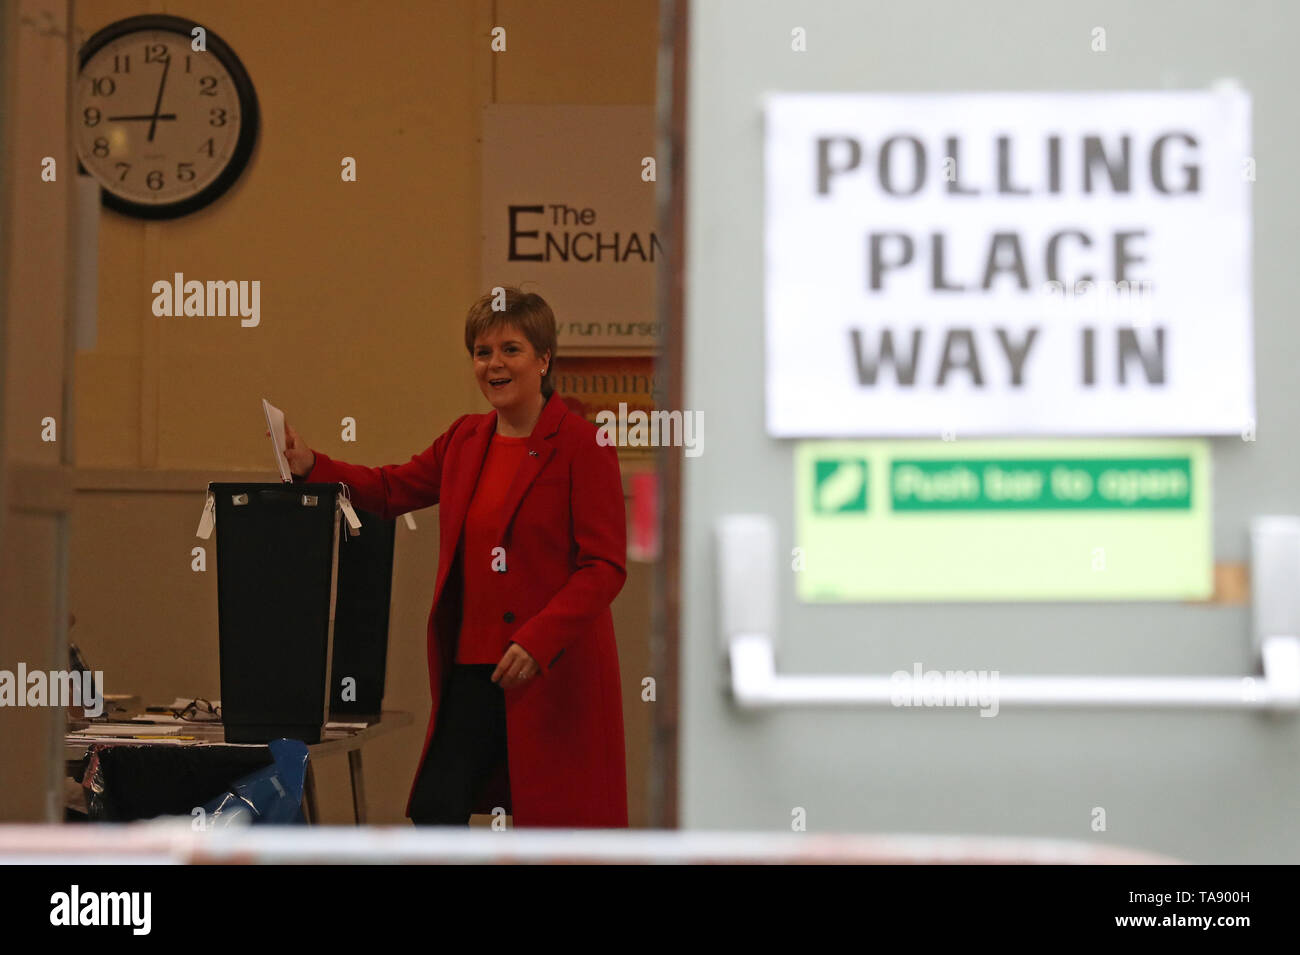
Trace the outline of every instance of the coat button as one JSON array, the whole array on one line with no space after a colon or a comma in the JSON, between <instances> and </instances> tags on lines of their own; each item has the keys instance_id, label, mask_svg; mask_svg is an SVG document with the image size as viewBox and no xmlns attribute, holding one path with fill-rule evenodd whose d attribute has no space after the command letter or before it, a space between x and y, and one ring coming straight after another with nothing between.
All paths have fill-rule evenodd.
<instances>
[{"instance_id":1,"label":"coat button","mask_svg":"<svg viewBox=\"0 0 1300 955\"><path fill-rule=\"evenodd\" d=\"M508 611L504 614L503 618L506 623L512 623L515 618L514 614Z\"/></svg>"}]
</instances>

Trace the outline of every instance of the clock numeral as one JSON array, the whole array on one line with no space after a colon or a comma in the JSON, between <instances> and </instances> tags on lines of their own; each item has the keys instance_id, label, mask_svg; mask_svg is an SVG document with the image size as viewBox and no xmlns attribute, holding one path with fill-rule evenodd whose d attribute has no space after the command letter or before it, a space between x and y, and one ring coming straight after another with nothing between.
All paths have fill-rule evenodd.
<instances>
[{"instance_id":1,"label":"clock numeral","mask_svg":"<svg viewBox=\"0 0 1300 955\"><path fill-rule=\"evenodd\" d=\"M193 168L193 163L185 162L178 163L177 177L179 181L187 182L195 179L196 175Z\"/></svg>"},{"instance_id":2,"label":"clock numeral","mask_svg":"<svg viewBox=\"0 0 1300 955\"><path fill-rule=\"evenodd\" d=\"M161 170L153 170L146 176L146 183L149 189L155 191L162 189L164 184L163 179L163 174Z\"/></svg>"},{"instance_id":3,"label":"clock numeral","mask_svg":"<svg viewBox=\"0 0 1300 955\"><path fill-rule=\"evenodd\" d=\"M90 128L98 124L101 118L101 113L99 109L92 107L87 107L84 111L84 124Z\"/></svg>"},{"instance_id":4,"label":"clock numeral","mask_svg":"<svg viewBox=\"0 0 1300 955\"><path fill-rule=\"evenodd\" d=\"M129 73L129 54L127 55L114 55L114 73Z\"/></svg>"},{"instance_id":5,"label":"clock numeral","mask_svg":"<svg viewBox=\"0 0 1300 955\"><path fill-rule=\"evenodd\" d=\"M109 75L104 77L94 78L92 82L92 95L101 95L106 96L115 93L115 82Z\"/></svg>"},{"instance_id":6,"label":"clock numeral","mask_svg":"<svg viewBox=\"0 0 1300 955\"><path fill-rule=\"evenodd\" d=\"M209 157L214 157L214 141L212 137L199 147L199 151L206 151Z\"/></svg>"},{"instance_id":7,"label":"clock numeral","mask_svg":"<svg viewBox=\"0 0 1300 955\"><path fill-rule=\"evenodd\" d=\"M212 108L210 111L210 125L215 126L222 126L226 125L226 110L221 108Z\"/></svg>"},{"instance_id":8,"label":"clock numeral","mask_svg":"<svg viewBox=\"0 0 1300 955\"><path fill-rule=\"evenodd\" d=\"M185 71L188 75L191 71L191 57L188 53L185 58L186 64Z\"/></svg>"},{"instance_id":9,"label":"clock numeral","mask_svg":"<svg viewBox=\"0 0 1300 955\"><path fill-rule=\"evenodd\" d=\"M94 140L92 151L95 156L101 158L109 156L109 145L106 138L101 137Z\"/></svg>"},{"instance_id":10,"label":"clock numeral","mask_svg":"<svg viewBox=\"0 0 1300 955\"><path fill-rule=\"evenodd\" d=\"M217 77L213 76L205 76L200 79L200 95L217 96Z\"/></svg>"},{"instance_id":11,"label":"clock numeral","mask_svg":"<svg viewBox=\"0 0 1300 955\"><path fill-rule=\"evenodd\" d=\"M145 62L167 62L169 59L169 54L165 44L151 44L145 46Z\"/></svg>"},{"instance_id":12,"label":"clock numeral","mask_svg":"<svg viewBox=\"0 0 1300 955\"><path fill-rule=\"evenodd\" d=\"M115 167L121 170L119 181L124 181L130 169L130 164L123 162L116 162Z\"/></svg>"}]
</instances>

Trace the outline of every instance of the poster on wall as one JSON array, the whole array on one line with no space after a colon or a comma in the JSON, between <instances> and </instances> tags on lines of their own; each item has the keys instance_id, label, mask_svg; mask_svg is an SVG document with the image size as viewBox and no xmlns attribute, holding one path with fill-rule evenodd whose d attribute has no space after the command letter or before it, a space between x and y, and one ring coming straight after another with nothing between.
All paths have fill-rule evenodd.
<instances>
[{"instance_id":1,"label":"poster on wall","mask_svg":"<svg viewBox=\"0 0 1300 955\"><path fill-rule=\"evenodd\" d=\"M655 411L658 392L654 357L649 356L563 356L557 361L554 385L569 409L597 427L607 427L611 437L616 439L619 455L623 460L651 460L659 445L650 443L651 431L646 429L647 440L638 440L636 421L648 417Z\"/></svg>"},{"instance_id":2,"label":"poster on wall","mask_svg":"<svg viewBox=\"0 0 1300 955\"><path fill-rule=\"evenodd\" d=\"M656 231L655 119L652 106L487 105L483 111L481 276L484 289L499 285L515 285L543 296L556 314L560 356L575 354L650 354L655 350L658 336L654 288L655 267L664 259L664 247Z\"/></svg>"},{"instance_id":3,"label":"poster on wall","mask_svg":"<svg viewBox=\"0 0 1300 955\"><path fill-rule=\"evenodd\" d=\"M1122 435L1246 434L1255 431L1251 298L1251 196L1254 177L1248 93L1229 88L1203 92L880 94L772 94L765 103L765 271L767 428L776 437Z\"/></svg>"},{"instance_id":4,"label":"poster on wall","mask_svg":"<svg viewBox=\"0 0 1300 955\"><path fill-rule=\"evenodd\" d=\"M1074 600L1202 600L1213 592L1210 453L1207 439L1071 439L946 441L799 441L795 450L796 590L804 602Z\"/></svg>"}]
</instances>

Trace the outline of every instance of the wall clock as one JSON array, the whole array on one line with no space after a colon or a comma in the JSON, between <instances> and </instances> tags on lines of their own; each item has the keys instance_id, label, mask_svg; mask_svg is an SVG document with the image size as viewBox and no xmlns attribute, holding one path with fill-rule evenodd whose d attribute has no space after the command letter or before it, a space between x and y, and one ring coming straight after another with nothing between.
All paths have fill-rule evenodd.
<instances>
[{"instance_id":1,"label":"wall clock","mask_svg":"<svg viewBox=\"0 0 1300 955\"><path fill-rule=\"evenodd\" d=\"M202 24L168 15L141 15L117 21L94 34L82 47L74 113L77 150L82 167L101 183L104 204L124 214L151 219L175 218L204 207L227 191L249 163L258 132L258 104L252 83L236 54L206 26L203 52L192 50L193 30Z\"/></svg>"}]
</instances>

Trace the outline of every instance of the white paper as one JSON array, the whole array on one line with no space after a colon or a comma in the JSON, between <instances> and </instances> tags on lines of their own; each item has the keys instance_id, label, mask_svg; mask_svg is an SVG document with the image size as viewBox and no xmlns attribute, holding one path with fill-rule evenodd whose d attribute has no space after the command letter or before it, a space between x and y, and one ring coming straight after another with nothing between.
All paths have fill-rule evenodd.
<instances>
[{"instance_id":1,"label":"white paper","mask_svg":"<svg viewBox=\"0 0 1300 955\"><path fill-rule=\"evenodd\" d=\"M922 94L773 94L766 103L765 261L767 430L773 437L940 437L1061 435L1243 434L1253 430L1255 409L1251 307L1251 142L1249 94L1229 90ZM1072 289L1089 275L1098 283L1150 283L1149 295L1066 297L1054 281ZM1017 244L1024 262L1023 281L1008 267ZM1035 332L1017 372L1008 348L1023 348ZM1152 363L1149 375L1138 360L1132 338ZM1103 151L1116 170L1115 183L1097 154Z\"/></svg>"},{"instance_id":2,"label":"white paper","mask_svg":"<svg viewBox=\"0 0 1300 955\"><path fill-rule=\"evenodd\" d=\"M270 432L275 456L278 468L282 481L289 483L293 482L293 476L284 453L287 446L287 437L285 431L285 417L282 411L269 403L266 399L262 399L262 404L266 420L267 428Z\"/></svg>"},{"instance_id":3,"label":"white paper","mask_svg":"<svg viewBox=\"0 0 1300 955\"><path fill-rule=\"evenodd\" d=\"M91 726L77 731L71 735L94 736L164 736L178 733L182 727L176 726L165 726L142 724L125 725L121 724L100 726Z\"/></svg>"}]
</instances>

